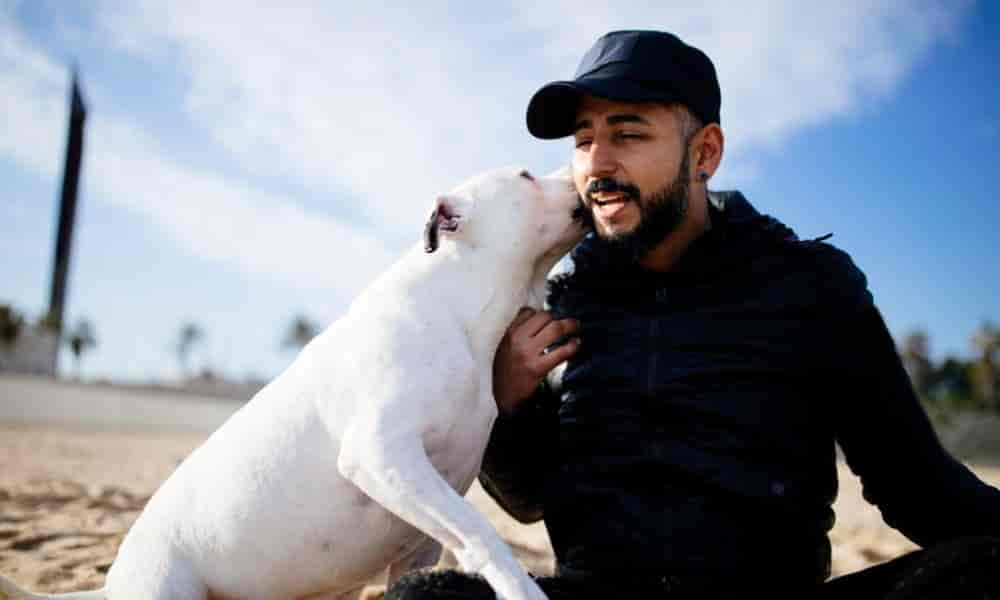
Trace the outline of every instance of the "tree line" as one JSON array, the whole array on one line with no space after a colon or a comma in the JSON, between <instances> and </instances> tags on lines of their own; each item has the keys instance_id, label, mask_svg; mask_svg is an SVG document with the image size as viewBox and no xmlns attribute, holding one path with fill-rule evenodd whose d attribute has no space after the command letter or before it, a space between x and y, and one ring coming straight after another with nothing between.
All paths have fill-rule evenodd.
<instances>
[{"instance_id":1,"label":"tree line","mask_svg":"<svg viewBox=\"0 0 1000 600\"><path fill-rule=\"evenodd\" d=\"M32 323L23 312L8 304L0 304L0 350L7 352L15 351L15 344L19 338L30 330L41 332L55 332L46 315ZM192 319L181 323L177 333L168 346L178 361L182 377L188 378L194 375L191 366L191 355L198 346L204 343L207 336L205 328ZM96 328L90 319L82 317L72 327L64 331L58 343L67 346L74 358L76 375L79 379L82 360L87 353L98 346ZM317 323L301 313L292 317L280 341L280 347L284 350L300 350L320 332ZM210 374L213 370L205 364L201 369L202 374Z\"/></svg>"},{"instance_id":2,"label":"tree line","mask_svg":"<svg viewBox=\"0 0 1000 600\"><path fill-rule=\"evenodd\" d=\"M948 356L935 363L931 358L930 337L924 330L911 331L902 337L897 346L900 357L917 393L928 407L937 410L984 410L1000 414L1000 328L987 319L974 331L970 340L970 358ZM182 323L170 346L178 361L182 377L192 377L190 361L191 354L207 337L205 329L195 321L191 320ZM82 318L66 332L60 342L68 346L75 359L78 376L83 355L98 345L96 330L90 319ZM280 339L280 347L285 350L301 351L321 330L315 321L300 313L292 317ZM9 351L20 334L27 327L46 328L45 318L34 324L29 323L22 313L9 305L0 304L0 346ZM202 372L212 372L206 365Z\"/></svg>"},{"instance_id":3,"label":"tree line","mask_svg":"<svg viewBox=\"0 0 1000 600\"><path fill-rule=\"evenodd\" d=\"M181 324L178 334L172 344L172 348L178 360L181 372L186 377L191 377L191 372L189 364L192 351L205 340L207 335L205 329L195 321L188 321ZM292 318L281 339L280 345L282 349L299 351L307 345L319 332L319 326L305 315L299 314ZM202 371L211 372L207 367Z\"/></svg>"},{"instance_id":4,"label":"tree line","mask_svg":"<svg viewBox=\"0 0 1000 600\"><path fill-rule=\"evenodd\" d=\"M898 346L900 356L916 391L924 402L932 408L945 410L960 409L974 409L1000 413L1000 337L1000 329L987 319L973 333L970 340L971 358L965 359L949 355L937 362L931 361L931 343L928 334L922 330L914 330L902 337Z\"/></svg>"},{"instance_id":5,"label":"tree line","mask_svg":"<svg viewBox=\"0 0 1000 600\"><path fill-rule=\"evenodd\" d=\"M28 328L43 332L56 332L51 315L45 315L33 324L28 321L25 315L12 306L5 304L0 304L0 348L9 352L17 340ZM74 357L77 376L79 375L82 358L85 353L96 346L98 342L94 326L88 318L81 318L70 328L63 331L62 338L58 343L64 343L70 350Z\"/></svg>"}]
</instances>

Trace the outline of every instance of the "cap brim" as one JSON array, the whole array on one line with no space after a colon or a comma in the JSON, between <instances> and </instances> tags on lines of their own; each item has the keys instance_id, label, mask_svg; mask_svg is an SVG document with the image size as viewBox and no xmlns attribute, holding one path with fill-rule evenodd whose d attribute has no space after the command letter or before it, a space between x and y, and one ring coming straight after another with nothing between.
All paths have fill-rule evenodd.
<instances>
[{"instance_id":1,"label":"cap brim","mask_svg":"<svg viewBox=\"0 0 1000 600\"><path fill-rule=\"evenodd\" d=\"M555 139L572 135L576 124L576 115L583 96L588 94L612 100L628 102L671 101L662 90L653 91L632 80L616 77L612 78L586 77L572 81L558 81L547 84L534 94L529 103L527 111L527 126L530 133L537 138L546 139Z\"/></svg>"}]
</instances>

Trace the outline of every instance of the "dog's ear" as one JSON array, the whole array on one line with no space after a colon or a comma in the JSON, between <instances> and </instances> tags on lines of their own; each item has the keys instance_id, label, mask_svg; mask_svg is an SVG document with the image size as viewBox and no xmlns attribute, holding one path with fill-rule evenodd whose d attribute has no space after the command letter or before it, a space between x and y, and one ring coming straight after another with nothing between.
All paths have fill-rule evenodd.
<instances>
[{"instance_id":1,"label":"dog's ear","mask_svg":"<svg viewBox=\"0 0 1000 600\"><path fill-rule=\"evenodd\" d=\"M454 233L460 231L463 218L459 211L459 198L442 195L437 198L434 208L429 217L424 230L424 248L427 253L432 253L439 247L439 232Z\"/></svg>"}]
</instances>

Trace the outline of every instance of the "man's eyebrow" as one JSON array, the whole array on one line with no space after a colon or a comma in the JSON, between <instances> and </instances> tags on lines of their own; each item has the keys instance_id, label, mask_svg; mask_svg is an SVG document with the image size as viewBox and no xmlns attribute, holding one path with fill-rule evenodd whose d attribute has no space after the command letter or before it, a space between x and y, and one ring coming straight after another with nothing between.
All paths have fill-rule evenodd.
<instances>
[{"instance_id":1,"label":"man's eyebrow","mask_svg":"<svg viewBox=\"0 0 1000 600\"><path fill-rule=\"evenodd\" d=\"M623 123L637 123L646 125L650 125L650 122L639 115L635 114L616 114L607 117L606 121L608 125L615 125Z\"/></svg>"},{"instance_id":2,"label":"man's eyebrow","mask_svg":"<svg viewBox=\"0 0 1000 600\"><path fill-rule=\"evenodd\" d=\"M621 114L614 114L607 117L605 122L609 125L616 125L626 123L636 123L644 125L652 125L649 121L637 114L625 113ZM584 119L575 124L572 133L577 133L580 129L593 128L592 121L588 119Z\"/></svg>"}]
</instances>

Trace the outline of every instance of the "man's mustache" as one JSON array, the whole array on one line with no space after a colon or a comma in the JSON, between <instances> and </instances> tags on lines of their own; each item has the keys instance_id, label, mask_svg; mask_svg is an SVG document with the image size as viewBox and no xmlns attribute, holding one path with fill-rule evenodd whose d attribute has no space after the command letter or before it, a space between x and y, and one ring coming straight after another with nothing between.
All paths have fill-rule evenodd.
<instances>
[{"instance_id":1,"label":"man's mustache","mask_svg":"<svg viewBox=\"0 0 1000 600\"><path fill-rule=\"evenodd\" d=\"M636 201L639 197L639 191L637 187L629 183L621 182L609 177L594 180L589 183L585 190L585 194L589 200L593 201L593 195L597 193L621 193L626 195L628 200Z\"/></svg>"}]
</instances>

